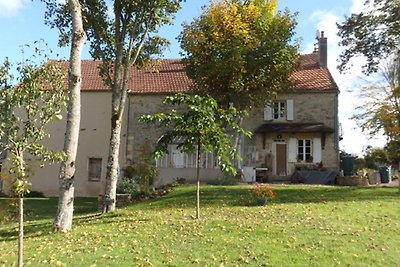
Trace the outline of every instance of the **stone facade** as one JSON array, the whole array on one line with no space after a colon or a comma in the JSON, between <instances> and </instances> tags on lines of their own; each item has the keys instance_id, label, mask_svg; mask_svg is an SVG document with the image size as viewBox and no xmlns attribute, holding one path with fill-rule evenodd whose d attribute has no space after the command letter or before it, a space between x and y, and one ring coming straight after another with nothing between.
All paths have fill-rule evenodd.
<instances>
[{"instance_id":1,"label":"stone facade","mask_svg":"<svg viewBox=\"0 0 400 267\"><path fill-rule=\"evenodd\" d=\"M159 112L171 112L171 106L163 103L163 101L168 94L131 94L129 98L128 122L127 147L126 153L128 162L136 164L144 143L148 144L151 150L153 150L157 141L162 135L166 129L165 129L154 126L156 125L139 123L138 119L141 115L148 114L153 114ZM159 166L159 175L156 181L157 185L164 185L172 182L177 178L184 178L188 182L193 182L196 178L196 168L192 167L186 168L171 168ZM201 180L205 181L223 177L223 173L217 168L208 168L200 170ZM184 107L176 107L177 110Z\"/></svg>"},{"instance_id":2,"label":"stone facade","mask_svg":"<svg viewBox=\"0 0 400 267\"><path fill-rule=\"evenodd\" d=\"M282 133L272 132L264 134L254 133L253 138L246 138L242 140L241 148L241 152L243 159L242 166L259 167L268 167L270 170L270 174L279 174L274 170L277 163L275 143L277 142L277 136L280 135L279 143L288 144L290 139L312 139L317 138L321 139L324 134L320 158L317 163L323 162L323 166L329 170L338 171L339 161L338 136L338 120L337 116L338 100L338 90L317 91L306 91L280 95L280 99L284 100L289 99L293 100L293 113L294 117L292 121L285 123L322 123L327 127L333 129L333 133L309 132L288 132ZM167 112L171 110L171 106L163 104L163 100L167 94L136 94L129 97L127 152L127 159L135 163L138 159L142 144L147 142L153 149L156 142L160 137L165 129L158 128L153 125L149 125L138 123L137 118L143 114L152 114L162 111ZM194 181L195 177L195 168L159 168L160 174L158 180L159 184L164 184L170 182L175 178L183 177L190 181ZM249 117L244 120L243 127L248 130L255 132L259 126L268 123L275 123L265 121L263 108L252 109ZM217 168L208 168L202 170L202 178L206 180L220 177L223 175ZM297 161L288 159L286 167L287 171L284 175L289 175L293 173ZM254 147L257 156L257 160L246 161L247 155L247 151L249 147ZM270 166L266 166L268 161L267 157L270 157ZM286 154L290 154L288 145L286 149Z\"/></svg>"},{"instance_id":3,"label":"stone facade","mask_svg":"<svg viewBox=\"0 0 400 267\"><path fill-rule=\"evenodd\" d=\"M286 144L287 162L287 171L285 175L291 175L295 169L295 166L298 162L297 158L294 160L288 157L289 151L289 139L312 140L316 138L321 139L321 154L318 158L318 162L314 161L316 164L322 162L323 166L328 169L334 171L338 171L339 165L339 159L338 112L338 89L318 91L303 91L281 95L278 100L285 100L289 99L293 100L293 119L289 121L283 120L277 122L283 124L294 125L304 123L319 123L324 125L324 127L332 129L332 132L327 133L316 131L308 132L300 130L277 132L256 133L259 126L265 124L273 125L276 121L266 121L264 117L264 113L262 108L252 110L251 115L244 122L244 127L250 131L255 132L252 138L243 140L242 152L245 160L246 158L246 147L251 146L255 146L256 159L249 162L244 161L244 166L249 165L253 167L268 167L271 174L279 175L276 171L277 158L276 157L276 144Z\"/></svg>"}]
</instances>

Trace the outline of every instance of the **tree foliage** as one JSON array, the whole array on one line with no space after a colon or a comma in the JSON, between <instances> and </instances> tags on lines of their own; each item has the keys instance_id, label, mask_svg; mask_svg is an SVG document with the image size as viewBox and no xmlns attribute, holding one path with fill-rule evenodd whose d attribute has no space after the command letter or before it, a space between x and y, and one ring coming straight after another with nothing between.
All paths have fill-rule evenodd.
<instances>
[{"instance_id":1,"label":"tree foliage","mask_svg":"<svg viewBox=\"0 0 400 267\"><path fill-rule=\"evenodd\" d=\"M66 96L64 92L64 80L65 74L59 66L54 62L50 62L40 67L25 62L18 66L20 77L19 84L12 88L0 90L0 138L3 142L1 145L3 150L7 151L8 156L7 161L8 171L12 177L11 186L11 193L19 199L19 213L18 266L22 266L23 252L23 198L25 194L29 193L29 167L26 161L26 155L42 161L58 162L62 160L64 156L64 152L53 152L42 144L42 140L49 136L45 128L51 122L61 118L60 114L66 103ZM2 71L0 79L4 83L0 87L7 88L10 83L10 64L6 62Z\"/></svg>"},{"instance_id":2,"label":"tree foliage","mask_svg":"<svg viewBox=\"0 0 400 267\"><path fill-rule=\"evenodd\" d=\"M378 169L378 167L390 163L389 155L388 154L386 150L381 148L376 148L368 147L366 151L364 156L365 164L366 167L372 169Z\"/></svg>"},{"instance_id":3,"label":"tree foliage","mask_svg":"<svg viewBox=\"0 0 400 267\"><path fill-rule=\"evenodd\" d=\"M165 98L164 103L174 106L184 106L186 110L181 112L176 109L172 109L171 113L157 113L153 115L144 115L139 118L139 122L154 123L161 127L165 127L166 131L158 141L156 146L155 153L155 157L164 157L168 152L168 145L174 142L177 137L183 141L178 147L182 152L189 153L197 152L197 183L198 187L197 202L197 218L199 218L199 189L200 179L199 175L200 165L200 153L214 152L218 163L222 171L226 172L232 175L236 175L236 169L232 163L231 160L239 156L233 143L232 137L232 133L237 132L250 136L250 132L244 130L237 122L237 118L245 115L233 107L226 109L220 108L216 100L209 96L205 96L182 94L177 94L174 96L169 96Z\"/></svg>"},{"instance_id":4,"label":"tree foliage","mask_svg":"<svg viewBox=\"0 0 400 267\"><path fill-rule=\"evenodd\" d=\"M349 17L346 17L344 22L337 25L339 30L338 34L342 39L339 44L345 48L339 59L339 71L345 71L349 66L350 59L356 56L364 56L368 60L364 66L364 72L367 73L377 72L379 61L386 58L390 55L399 51L400 43L400 0L364 0L364 10L358 14L353 14Z\"/></svg>"},{"instance_id":5,"label":"tree foliage","mask_svg":"<svg viewBox=\"0 0 400 267\"><path fill-rule=\"evenodd\" d=\"M400 57L396 57L390 60L384 69L382 69L381 74L384 79L380 84L364 87L361 96L363 101L361 105L357 107L358 113L352 117L356 120L363 131L367 131L372 136L383 132L389 141L400 141Z\"/></svg>"},{"instance_id":6,"label":"tree foliage","mask_svg":"<svg viewBox=\"0 0 400 267\"><path fill-rule=\"evenodd\" d=\"M209 7L204 7L202 15L189 24L184 24L184 28L179 38L184 58L187 74L195 83L195 88L199 94L212 95L218 102L227 106L232 103L237 107L246 108L263 104L265 100L274 97L279 90L286 89L291 85L289 77L295 68L298 57L298 46L291 43L296 24L295 16L290 14L288 10L283 12L277 11L277 0L223 0L212 2Z\"/></svg>"},{"instance_id":7,"label":"tree foliage","mask_svg":"<svg viewBox=\"0 0 400 267\"><path fill-rule=\"evenodd\" d=\"M106 0L80 0L83 7L84 25L90 44L90 53L93 58L101 60L100 74L106 84L112 88L112 98L111 133L106 178L103 212L110 212L115 210L116 188L119 170L119 159L120 137L122 125L122 121L127 95L131 69L135 65L140 65L148 62L154 54L160 55L169 42L155 34L160 26L171 22L173 15L180 7L181 0L168 0L156 1L140 0L136 1L124 0L113 0L112 11ZM50 0L43 0L47 3L48 9L46 15L47 23L60 30L60 43L64 44L69 41L71 20L64 4Z\"/></svg>"}]
</instances>

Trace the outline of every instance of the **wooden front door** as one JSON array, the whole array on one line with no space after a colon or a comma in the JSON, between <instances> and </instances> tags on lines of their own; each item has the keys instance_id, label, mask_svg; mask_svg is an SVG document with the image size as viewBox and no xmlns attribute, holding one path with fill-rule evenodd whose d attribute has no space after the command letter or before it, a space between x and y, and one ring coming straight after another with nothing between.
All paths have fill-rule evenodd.
<instances>
[{"instance_id":1,"label":"wooden front door","mask_svg":"<svg viewBox=\"0 0 400 267\"><path fill-rule=\"evenodd\" d=\"M287 153L286 144L276 144L276 173L277 175L286 176L287 174Z\"/></svg>"}]
</instances>

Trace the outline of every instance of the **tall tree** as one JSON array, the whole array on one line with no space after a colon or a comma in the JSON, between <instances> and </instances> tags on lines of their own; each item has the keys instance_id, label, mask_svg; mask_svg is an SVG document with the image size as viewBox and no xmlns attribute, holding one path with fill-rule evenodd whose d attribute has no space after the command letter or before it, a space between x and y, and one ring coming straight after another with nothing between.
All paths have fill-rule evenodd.
<instances>
[{"instance_id":1,"label":"tall tree","mask_svg":"<svg viewBox=\"0 0 400 267\"><path fill-rule=\"evenodd\" d=\"M340 71L344 71L351 66L351 58L358 56L364 56L368 60L364 66L364 72L368 74L374 72L378 71L378 66L381 59L387 58L394 53L398 53L400 48L400 0L364 0L364 8L362 12L358 14L353 14L349 17L346 17L344 22L337 25L339 30L338 34L342 39L339 44L345 48L340 57L338 67Z\"/></svg>"},{"instance_id":2,"label":"tall tree","mask_svg":"<svg viewBox=\"0 0 400 267\"><path fill-rule=\"evenodd\" d=\"M53 63L47 63L40 67L25 62L17 68L19 72L20 76L19 84L13 88L0 90L0 139L6 140L2 144L2 149L6 150L8 155L5 166L8 166L8 171L12 177L12 194L18 198L19 216L18 257L18 266L22 266L23 262L24 211L23 198L29 191L30 184L28 180L30 175L28 165L26 161L27 156L44 161L59 161L63 159L64 152L54 152L45 147L42 142L48 135L45 129L46 125L59 118L62 109L65 108L66 98L63 89L65 74L60 67ZM7 62L0 73L0 81L5 82L0 87L6 88L10 85L9 72L9 66Z\"/></svg>"},{"instance_id":3,"label":"tall tree","mask_svg":"<svg viewBox=\"0 0 400 267\"><path fill-rule=\"evenodd\" d=\"M66 155L65 160L61 163L59 182L60 185L58 207L53 226L54 230L59 231L67 231L72 229L74 197L74 179L76 162L76 157L78 145L80 126L80 120L81 104L80 95L82 79L81 70L81 56L84 43L86 39L86 34L83 27L82 12L81 6L78 0L68 0L68 6L72 21L72 36L68 75L68 87L69 95L66 130L64 142L64 151Z\"/></svg>"},{"instance_id":4,"label":"tall tree","mask_svg":"<svg viewBox=\"0 0 400 267\"><path fill-rule=\"evenodd\" d=\"M189 24L185 24L179 39L183 53L187 74L195 83L195 88L198 93L211 95L220 103L227 107L232 104L237 108L242 109L263 105L265 101L276 96L277 92L290 87L290 75L295 69L298 57L298 45L292 42L296 21L294 16L290 14L288 10L281 12L277 10L277 0L222 0L212 2L209 7L205 7L201 16Z\"/></svg>"},{"instance_id":5,"label":"tall tree","mask_svg":"<svg viewBox=\"0 0 400 267\"><path fill-rule=\"evenodd\" d=\"M385 66L381 68L380 75L384 78L381 83L363 88L361 95L362 104L356 107L357 113L351 118L355 119L362 130L367 132L372 136L383 133L387 138L388 143L386 148L389 153L390 160L397 161L400 159L399 151L400 137L400 57L396 56L389 60Z\"/></svg>"},{"instance_id":6,"label":"tall tree","mask_svg":"<svg viewBox=\"0 0 400 267\"><path fill-rule=\"evenodd\" d=\"M389 140L400 140L400 57L395 57L387 63L385 67L381 69L380 73L383 78L383 81L376 85L364 87L361 94L362 104L355 108L360 112L352 117L358 122L358 123L362 130L369 132L370 135L375 135L383 131L383 132Z\"/></svg>"},{"instance_id":7,"label":"tall tree","mask_svg":"<svg viewBox=\"0 0 400 267\"><path fill-rule=\"evenodd\" d=\"M162 50L168 43L165 39L159 37L154 34L161 25L170 23L173 15L180 7L181 0L170 0L156 1L140 0L136 1L118 0L113 0L113 12L111 16L106 0L87 0L80 2L83 6L83 15L85 19L84 27L90 41L90 52L93 58L102 60L100 71L104 81L112 90L112 104L111 133L107 167L106 182L103 207L103 212L115 211L116 189L119 167L120 133L121 133L123 113L127 96L131 68L135 65L139 65L155 54L161 54ZM65 4L54 3L51 7L52 12L48 12L48 23L61 29L61 41L68 40L68 28L70 19L65 11Z\"/></svg>"},{"instance_id":8,"label":"tall tree","mask_svg":"<svg viewBox=\"0 0 400 267\"><path fill-rule=\"evenodd\" d=\"M178 137L184 141L178 146L182 152L189 153L197 152L197 171L196 218L200 220L200 165L201 153L215 152L217 158L217 162L223 171L233 175L236 175L236 170L231 162L232 159L239 156L236 152L231 136L232 132L241 132L250 137L251 133L241 128L237 121L237 117L244 115L233 107L226 109L219 108L217 101L208 96L202 97L198 95L176 94L178 95L166 97L164 103L169 104L175 107L181 105L186 108L184 112L179 112L174 108L169 114L159 113L152 115L144 115L139 118L139 122L154 123L161 127L166 127L167 130L157 143L155 154L156 157L161 157L168 153L168 145L173 143L174 139Z\"/></svg>"}]
</instances>

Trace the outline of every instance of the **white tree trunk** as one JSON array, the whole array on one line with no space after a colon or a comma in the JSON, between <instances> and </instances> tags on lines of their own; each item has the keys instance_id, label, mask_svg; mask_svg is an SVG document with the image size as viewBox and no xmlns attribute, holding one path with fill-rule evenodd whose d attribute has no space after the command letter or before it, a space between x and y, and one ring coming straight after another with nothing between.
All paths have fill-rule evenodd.
<instances>
[{"instance_id":1,"label":"white tree trunk","mask_svg":"<svg viewBox=\"0 0 400 267\"><path fill-rule=\"evenodd\" d=\"M66 160L61 164L59 182L59 199L57 212L53 226L54 231L67 231L72 228L74 193L74 180L77 150L79 137L81 104L80 95L82 79L81 72L81 56L84 43L86 39L86 35L83 26L81 8L79 0L69 0L68 3L72 19L72 26L73 32L69 65L68 78L68 84L69 96L67 122L64 144L64 151L66 154Z\"/></svg>"},{"instance_id":2,"label":"white tree trunk","mask_svg":"<svg viewBox=\"0 0 400 267\"><path fill-rule=\"evenodd\" d=\"M115 211L116 205L116 188L120 170L119 163L120 139L122 127L124 109L127 96L127 91L125 87L125 81L122 86L123 90L118 90L117 88L113 88L112 110L111 127L111 133L109 151L107 166L106 180L105 191L103 201L103 208L102 212L104 213L111 212Z\"/></svg>"},{"instance_id":3,"label":"white tree trunk","mask_svg":"<svg viewBox=\"0 0 400 267\"><path fill-rule=\"evenodd\" d=\"M102 207L103 213L111 212L115 211L116 199L116 190L119 172L120 170L119 162L120 136L122 127L124 110L127 97L128 87L128 83L130 76L131 67L135 64L141 50L144 44L148 31L148 27L146 25L140 42L137 48L134 48L134 42L137 36L133 35L125 30L123 25L128 23L122 14L122 5L121 1L114 1L115 26L116 32L115 40L116 44L116 58L114 62L114 73L112 91L112 108L111 129L111 133L107 169L105 190ZM125 49L125 41L128 36L129 40L129 44L127 49Z\"/></svg>"}]
</instances>

